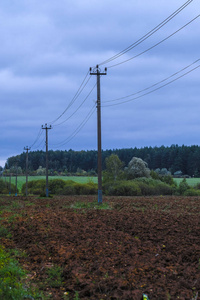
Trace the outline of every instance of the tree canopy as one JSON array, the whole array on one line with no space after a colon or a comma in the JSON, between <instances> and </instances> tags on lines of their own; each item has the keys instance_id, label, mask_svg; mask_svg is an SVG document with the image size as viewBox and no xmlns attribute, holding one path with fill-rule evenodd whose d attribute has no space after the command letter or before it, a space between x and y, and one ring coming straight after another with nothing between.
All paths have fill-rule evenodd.
<instances>
[{"instance_id":1,"label":"tree canopy","mask_svg":"<svg viewBox=\"0 0 200 300\"><path fill-rule=\"evenodd\" d=\"M113 154L118 156L125 166L129 166L127 165L134 156L140 158L148 164L149 169L153 170L160 169L160 170L165 168L173 174L178 171L191 176L200 177L200 146L183 146L173 145L169 147L160 146L162 147L151 147L122 149L104 150L102 152L102 159L103 169L106 169L106 158ZM53 171L70 173L77 172L78 168L87 172L93 172L97 171L97 150L83 151L75 151L71 150L65 151L58 150L56 151L49 150L49 170ZM45 168L45 151L29 151L29 171L35 171L40 167ZM24 151L22 154L8 158L6 164L6 168L9 169L17 164L24 172L26 167L26 154Z\"/></svg>"}]
</instances>

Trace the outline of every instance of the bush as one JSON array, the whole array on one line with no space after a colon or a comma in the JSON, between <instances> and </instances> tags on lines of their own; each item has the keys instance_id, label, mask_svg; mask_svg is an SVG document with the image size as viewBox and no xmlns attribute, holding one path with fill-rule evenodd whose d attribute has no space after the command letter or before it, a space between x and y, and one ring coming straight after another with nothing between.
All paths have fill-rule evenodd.
<instances>
[{"instance_id":1,"label":"bush","mask_svg":"<svg viewBox=\"0 0 200 300\"><path fill-rule=\"evenodd\" d=\"M59 195L75 195L76 193L74 185L65 185L64 188L59 191L58 192Z\"/></svg>"},{"instance_id":2,"label":"bush","mask_svg":"<svg viewBox=\"0 0 200 300\"><path fill-rule=\"evenodd\" d=\"M89 183L84 184L78 183L74 183L74 186L76 195L87 195L96 194L98 189L97 186L98 185L91 182Z\"/></svg>"},{"instance_id":3,"label":"bush","mask_svg":"<svg viewBox=\"0 0 200 300\"><path fill-rule=\"evenodd\" d=\"M8 194L10 191L10 183L8 182L4 182L1 178L0 180L0 194ZM13 195L16 191L16 188L14 184L11 184L11 192ZM17 191L18 193L18 188Z\"/></svg>"},{"instance_id":4,"label":"bush","mask_svg":"<svg viewBox=\"0 0 200 300\"><path fill-rule=\"evenodd\" d=\"M141 177L133 180L123 181L119 181L115 183L111 182L103 185L104 191L107 195L126 196L134 196L145 195L143 196L152 195L171 195L176 191L176 187L172 186L169 185L159 180L155 180L151 178Z\"/></svg>"},{"instance_id":5,"label":"bush","mask_svg":"<svg viewBox=\"0 0 200 300\"><path fill-rule=\"evenodd\" d=\"M134 180L139 186L141 190L142 195L172 195L174 191L174 188L168 184L165 183L160 180L155 180L151 178L145 178L141 177L143 178L138 178Z\"/></svg>"},{"instance_id":6,"label":"bush","mask_svg":"<svg viewBox=\"0 0 200 300\"><path fill-rule=\"evenodd\" d=\"M200 191L193 188L191 188L187 189L184 193L184 196L200 196Z\"/></svg>"},{"instance_id":7,"label":"bush","mask_svg":"<svg viewBox=\"0 0 200 300\"><path fill-rule=\"evenodd\" d=\"M106 193L106 194L110 195L119 196L137 196L141 195L141 191L139 187L135 182L131 181L119 181L114 184L110 184L109 186L108 182L105 187L104 185L104 189Z\"/></svg>"},{"instance_id":8,"label":"bush","mask_svg":"<svg viewBox=\"0 0 200 300\"><path fill-rule=\"evenodd\" d=\"M177 186L177 184L174 180L172 176L173 175L166 175L161 177L161 181L162 181L172 186L173 184L173 186Z\"/></svg>"},{"instance_id":9,"label":"bush","mask_svg":"<svg viewBox=\"0 0 200 300\"><path fill-rule=\"evenodd\" d=\"M35 180L28 182L28 194L43 195L45 195L46 182L45 179L40 179L42 180ZM21 192L24 194L26 193L26 184L25 182L22 186Z\"/></svg>"},{"instance_id":10,"label":"bush","mask_svg":"<svg viewBox=\"0 0 200 300\"><path fill-rule=\"evenodd\" d=\"M84 183L86 184L77 183L71 180L66 181L57 179L51 181L50 180L51 184L49 184L50 193L60 195L91 195L96 194L98 189L97 184L96 184L92 182Z\"/></svg>"},{"instance_id":11,"label":"bush","mask_svg":"<svg viewBox=\"0 0 200 300\"><path fill-rule=\"evenodd\" d=\"M179 186L178 190L181 195L183 195L189 188L190 190L190 187L187 182L185 177L180 183Z\"/></svg>"},{"instance_id":12,"label":"bush","mask_svg":"<svg viewBox=\"0 0 200 300\"><path fill-rule=\"evenodd\" d=\"M52 179L54 180L50 180L49 183L49 192L53 194L58 194L59 191L63 189L65 185L65 181L61 179Z\"/></svg>"},{"instance_id":13,"label":"bush","mask_svg":"<svg viewBox=\"0 0 200 300\"><path fill-rule=\"evenodd\" d=\"M154 187L147 184L143 182L137 182L138 185L141 191L141 194L145 196L149 195L153 195L155 194Z\"/></svg>"}]
</instances>

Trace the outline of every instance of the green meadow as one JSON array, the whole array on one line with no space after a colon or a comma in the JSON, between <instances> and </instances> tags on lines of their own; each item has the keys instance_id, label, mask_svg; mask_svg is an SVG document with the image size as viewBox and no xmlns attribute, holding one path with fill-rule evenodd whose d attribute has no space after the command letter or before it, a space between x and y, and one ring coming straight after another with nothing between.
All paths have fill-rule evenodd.
<instances>
[{"instance_id":1,"label":"green meadow","mask_svg":"<svg viewBox=\"0 0 200 300\"><path fill-rule=\"evenodd\" d=\"M198 184L200 184L200 178L186 178L187 183L191 186L193 187L194 186ZM183 179L184 178L174 178L174 181L177 182L178 186L179 184Z\"/></svg>"},{"instance_id":2,"label":"green meadow","mask_svg":"<svg viewBox=\"0 0 200 300\"><path fill-rule=\"evenodd\" d=\"M48 180L55 179L61 179L66 181L71 180L72 180L79 183L87 183L91 181L95 183L97 183L97 177L93 177L75 176L50 176L49 175ZM17 186L20 191L21 191L22 186L26 181L26 177L24 176L18 176L17 179ZM46 176L29 176L28 178L28 182L29 181L37 180L46 179ZM16 184L16 177L14 176L12 177L11 178L11 183ZM7 182L9 182L9 177L6 178ZM5 178L4 179L5 181Z\"/></svg>"},{"instance_id":3,"label":"green meadow","mask_svg":"<svg viewBox=\"0 0 200 300\"><path fill-rule=\"evenodd\" d=\"M49 180L54 179L61 179L66 181L68 180L72 180L79 183L86 183L91 181L95 183L97 183L98 182L97 177L78 176L48 176ZM21 191L22 186L26 181L26 177L24 176L18 176L17 179L17 186L20 191ZM200 184L200 178L187 178L186 180L189 185L193 187L194 186L197 184ZM28 181L37 180L46 179L46 176L29 176L28 179ZM179 186L179 183L184 179L182 178L174 178L174 180ZM14 176L12 177L11 178L11 183L16 184L16 177ZM9 182L9 177L8 178L7 176L6 181ZM5 178L4 179L5 181Z\"/></svg>"}]
</instances>

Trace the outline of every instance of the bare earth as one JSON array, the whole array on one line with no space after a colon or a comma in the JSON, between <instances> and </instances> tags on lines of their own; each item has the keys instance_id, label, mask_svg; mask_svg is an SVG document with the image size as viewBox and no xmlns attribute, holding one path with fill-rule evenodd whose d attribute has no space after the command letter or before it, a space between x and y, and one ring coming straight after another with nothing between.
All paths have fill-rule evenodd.
<instances>
[{"instance_id":1,"label":"bare earth","mask_svg":"<svg viewBox=\"0 0 200 300\"><path fill-rule=\"evenodd\" d=\"M141 300L143 292L147 294L150 300L155 299L163 300L172 299L200 299L200 258L200 197L181 197L177 196L157 197L104 197L103 201L109 205L110 209L99 209L98 205L88 208L77 209L72 206L79 201L86 203L97 201L95 196L68 196L49 199L39 199L35 197L1 197L0 207L10 206L10 210L4 210L0 224L8 228L13 235L12 239L1 238L1 243L8 247L15 247L26 252L27 256L20 258L20 262L27 271L31 282L35 282L49 299L75 299L75 292L79 295L79 299L130 299ZM48 284L48 269L59 265L62 269L62 284L56 288ZM11 204L16 203L13 209Z\"/></svg>"}]
</instances>

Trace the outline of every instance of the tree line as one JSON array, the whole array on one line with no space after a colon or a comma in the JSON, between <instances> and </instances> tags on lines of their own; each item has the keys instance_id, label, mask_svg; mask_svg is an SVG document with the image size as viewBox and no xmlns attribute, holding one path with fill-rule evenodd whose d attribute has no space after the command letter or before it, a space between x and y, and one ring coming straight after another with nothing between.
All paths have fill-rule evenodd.
<instances>
[{"instance_id":1,"label":"tree line","mask_svg":"<svg viewBox=\"0 0 200 300\"><path fill-rule=\"evenodd\" d=\"M187 175L196 177L200 177L200 146L195 145L191 146L184 146L172 145L168 147L163 146L157 147L130 148L102 150L102 166L104 170L106 167L106 159L112 154L117 155L124 165L125 168L133 157L137 157L142 159L148 164L148 168L152 170L161 169L165 168L166 169L173 174L178 171L181 171L183 175ZM89 173L91 176L97 172L97 150L79 151L70 150L64 150L66 151L56 150L57 151L50 150L48 154L49 162L49 171L56 176L56 173L71 174L78 172L83 173ZM44 151L29 151L29 171L33 172L39 169L45 168L46 164L46 155ZM19 155L8 158L5 166L5 170L9 170L13 168L20 167L23 173L25 171L26 165L26 153L24 152Z\"/></svg>"}]
</instances>

